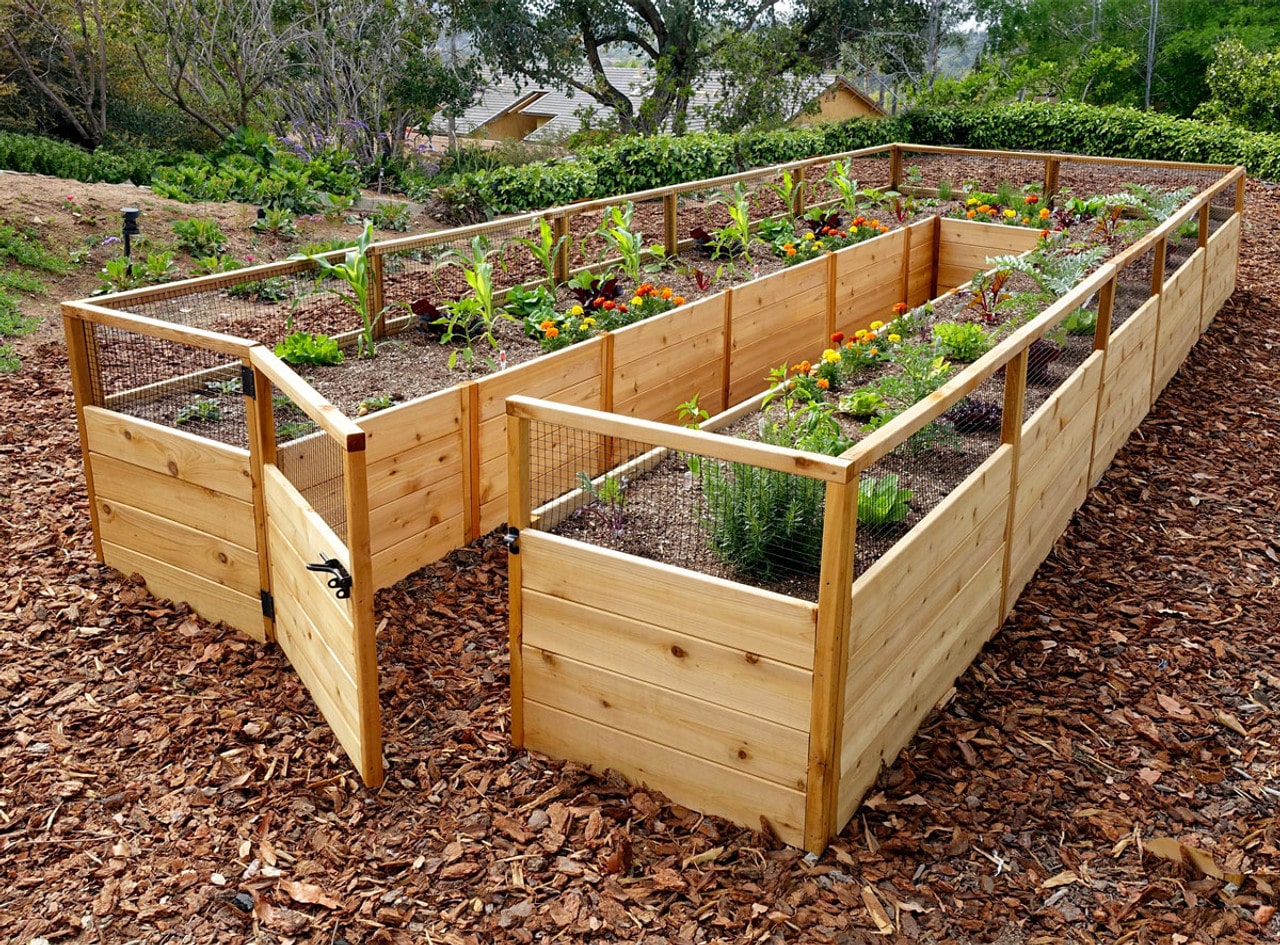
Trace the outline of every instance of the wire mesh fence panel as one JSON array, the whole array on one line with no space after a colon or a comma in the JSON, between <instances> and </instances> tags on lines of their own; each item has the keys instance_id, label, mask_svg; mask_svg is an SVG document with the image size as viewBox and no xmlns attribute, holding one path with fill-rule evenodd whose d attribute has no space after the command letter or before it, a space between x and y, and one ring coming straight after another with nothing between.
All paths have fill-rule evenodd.
<instances>
[{"instance_id":1,"label":"wire mesh fence panel","mask_svg":"<svg viewBox=\"0 0 1280 945\"><path fill-rule=\"evenodd\" d=\"M219 288L188 291L185 286L161 287L157 296L106 304L114 309L165 322L227 334L270 345L279 341L291 330L300 330L335 334L353 327L352 318L336 307L314 307L303 304L317 287L316 276L311 272L286 273L244 279Z\"/></svg>"},{"instance_id":2,"label":"wire mesh fence panel","mask_svg":"<svg viewBox=\"0 0 1280 945\"><path fill-rule=\"evenodd\" d=\"M95 389L102 391L104 408L235 446L248 448L248 436L245 406L240 375L240 361L225 354L178 343L106 325L92 325L96 354L89 362Z\"/></svg>"},{"instance_id":3,"label":"wire mesh fence panel","mask_svg":"<svg viewBox=\"0 0 1280 945\"><path fill-rule=\"evenodd\" d=\"M948 413L920 429L912 437L864 471L859 480L858 519L855 547L855 575L863 573L907 534L989 458L1000 445L1000 420L1004 378L991 378Z\"/></svg>"},{"instance_id":4,"label":"wire mesh fence panel","mask_svg":"<svg viewBox=\"0 0 1280 945\"><path fill-rule=\"evenodd\" d=\"M344 453L340 444L318 427L302 408L277 387L271 385L270 391L276 443L276 465L287 479L306 499L309 504L339 536L346 537L347 515L344 482ZM318 552L330 552L332 549L311 549Z\"/></svg>"},{"instance_id":5,"label":"wire mesh fence panel","mask_svg":"<svg viewBox=\"0 0 1280 945\"><path fill-rule=\"evenodd\" d=\"M1029 346L1027 354L1027 378L1024 419L1028 417L1055 393L1093 353L1098 307L1098 297L1095 293L1080 306L1067 313Z\"/></svg>"},{"instance_id":6,"label":"wire mesh fence panel","mask_svg":"<svg viewBox=\"0 0 1280 945\"><path fill-rule=\"evenodd\" d=\"M1111 320L1113 332L1127 322L1148 300L1152 295L1153 268L1156 248L1153 243L1149 248L1128 262L1117 274Z\"/></svg>"},{"instance_id":7,"label":"wire mesh fence panel","mask_svg":"<svg viewBox=\"0 0 1280 945\"><path fill-rule=\"evenodd\" d=\"M1167 193L1190 187L1188 198L1223 176L1220 171L1157 165L1099 163L1065 159L1059 165L1058 186L1059 193L1081 197L1127 192L1127 185Z\"/></svg>"},{"instance_id":8,"label":"wire mesh fence panel","mask_svg":"<svg viewBox=\"0 0 1280 945\"><path fill-rule=\"evenodd\" d=\"M1045 176L1045 161L1039 158L1017 158L989 155L945 154L912 151L905 147L902 152L902 186L959 197L976 192L996 195L999 204L1007 206L1019 200L1028 189L1042 189Z\"/></svg>"},{"instance_id":9,"label":"wire mesh fence panel","mask_svg":"<svg viewBox=\"0 0 1280 945\"><path fill-rule=\"evenodd\" d=\"M664 449L645 442L597 435L542 422L531 423L531 480L535 527L596 546L813 601L817 600L826 487L823 481L697 454Z\"/></svg>"},{"instance_id":10,"label":"wire mesh fence panel","mask_svg":"<svg viewBox=\"0 0 1280 945\"><path fill-rule=\"evenodd\" d=\"M1210 235L1215 232L1235 213L1236 191L1235 186L1227 186L1220 190L1210 198L1209 228Z\"/></svg>"},{"instance_id":11,"label":"wire mesh fence panel","mask_svg":"<svg viewBox=\"0 0 1280 945\"><path fill-rule=\"evenodd\" d=\"M1199 246L1198 237L1199 233L1198 214L1192 214L1189 218L1184 214L1177 214L1181 222L1169 233L1166 243L1166 259L1165 264L1166 278L1174 273L1194 255Z\"/></svg>"}]
</instances>

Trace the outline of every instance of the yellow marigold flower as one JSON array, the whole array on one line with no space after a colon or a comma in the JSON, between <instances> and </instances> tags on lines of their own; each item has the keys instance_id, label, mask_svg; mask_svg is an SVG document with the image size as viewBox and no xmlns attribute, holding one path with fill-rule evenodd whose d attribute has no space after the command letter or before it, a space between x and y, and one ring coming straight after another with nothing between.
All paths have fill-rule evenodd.
<instances>
[{"instance_id":1,"label":"yellow marigold flower","mask_svg":"<svg viewBox=\"0 0 1280 945\"><path fill-rule=\"evenodd\" d=\"M823 351L822 357L823 361L834 364L840 362L842 358L838 351L829 348Z\"/></svg>"},{"instance_id":2,"label":"yellow marigold flower","mask_svg":"<svg viewBox=\"0 0 1280 945\"><path fill-rule=\"evenodd\" d=\"M640 296L636 296L631 299L629 304L632 306L639 306L643 304L643 300Z\"/></svg>"},{"instance_id":3,"label":"yellow marigold flower","mask_svg":"<svg viewBox=\"0 0 1280 945\"><path fill-rule=\"evenodd\" d=\"M901 341L901 336L896 333L892 333L888 335L888 340L892 343L897 343Z\"/></svg>"},{"instance_id":4,"label":"yellow marigold flower","mask_svg":"<svg viewBox=\"0 0 1280 945\"><path fill-rule=\"evenodd\" d=\"M879 348L872 347L869 351L870 356L875 356L879 354Z\"/></svg>"},{"instance_id":5,"label":"yellow marigold flower","mask_svg":"<svg viewBox=\"0 0 1280 945\"><path fill-rule=\"evenodd\" d=\"M870 329L874 331L882 328L884 324L883 321L877 320L870 323Z\"/></svg>"},{"instance_id":6,"label":"yellow marigold flower","mask_svg":"<svg viewBox=\"0 0 1280 945\"><path fill-rule=\"evenodd\" d=\"M815 249L822 249L823 245L822 241L815 241L814 246Z\"/></svg>"},{"instance_id":7,"label":"yellow marigold flower","mask_svg":"<svg viewBox=\"0 0 1280 945\"><path fill-rule=\"evenodd\" d=\"M1005 210L1003 214L1006 218L1011 219L1017 215L1015 210L1010 208Z\"/></svg>"},{"instance_id":8,"label":"yellow marigold flower","mask_svg":"<svg viewBox=\"0 0 1280 945\"><path fill-rule=\"evenodd\" d=\"M1049 208L1045 207L1040 210L1039 215L1042 220L1050 218L1051 212Z\"/></svg>"},{"instance_id":9,"label":"yellow marigold flower","mask_svg":"<svg viewBox=\"0 0 1280 945\"><path fill-rule=\"evenodd\" d=\"M583 307L576 304L569 309L569 314L573 316L579 316L583 314Z\"/></svg>"},{"instance_id":10,"label":"yellow marigold flower","mask_svg":"<svg viewBox=\"0 0 1280 945\"><path fill-rule=\"evenodd\" d=\"M596 319L593 317L587 317L582 320L582 328L587 329L594 327L596 323Z\"/></svg>"},{"instance_id":11,"label":"yellow marigold flower","mask_svg":"<svg viewBox=\"0 0 1280 945\"><path fill-rule=\"evenodd\" d=\"M815 234L811 231L807 231L802 238L803 240L810 241L815 240Z\"/></svg>"},{"instance_id":12,"label":"yellow marigold flower","mask_svg":"<svg viewBox=\"0 0 1280 945\"><path fill-rule=\"evenodd\" d=\"M975 197L971 197L967 199L966 204L968 206L974 206L978 204L978 199Z\"/></svg>"}]
</instances>

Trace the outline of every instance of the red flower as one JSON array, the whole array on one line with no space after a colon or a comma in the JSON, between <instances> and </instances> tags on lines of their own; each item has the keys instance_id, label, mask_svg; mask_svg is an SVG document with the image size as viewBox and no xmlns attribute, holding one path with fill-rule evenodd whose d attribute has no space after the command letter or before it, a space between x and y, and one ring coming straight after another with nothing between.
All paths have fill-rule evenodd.
<instances>
[{"instance_id":1,"label":"red flower","mask_svg":"<svg viewBox=\"0 0 1280 945\"><path fill-rule=\"evenodd\" d=\"M616 303L612 300L607 300L603 302L601 307L606 310L612 310L616 308Z\"/></svg>"},{"instance_id":2,"label":"red flower","mask_svg":"<svg viewBox=\"0 0 1280 945\"><path fill-rule=\"evenodd\" d=\"M843 341L845 336L842 332L837 332L832 334L831 339L832 343L838 345Z\"/></svg>"}]
</instances>

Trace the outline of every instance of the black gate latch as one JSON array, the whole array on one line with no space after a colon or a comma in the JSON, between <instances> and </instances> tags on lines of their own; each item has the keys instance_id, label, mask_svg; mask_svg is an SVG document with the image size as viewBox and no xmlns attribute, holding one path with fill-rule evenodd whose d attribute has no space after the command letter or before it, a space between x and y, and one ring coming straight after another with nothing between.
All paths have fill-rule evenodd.
<instances>
[{"instance_id":1,"label":"black gate latch","mask_svg":"<svg viewBox=\"0 0 1280 945\"><path fill-rule=\"evenodd\" d=\"M327 581L328 587L335 589L335 595L337 599L346 599L350 597L352 578L340 561L320 553L322 563L310 563L306 565L308 571L329 573L333 576Z\"/></svg>"},{"instance_id":2,"label":"black gate latch","mask_svg":"<svg viewBox=\"0 0 1280 945\"><path fill-rule=\"evenodd\" d=\"M519 535L520 533L518 528L511 527L504 536L503 540L507 546L509 553L515 555L520 554L519 541Z\"/></svg>"}]
</instances>

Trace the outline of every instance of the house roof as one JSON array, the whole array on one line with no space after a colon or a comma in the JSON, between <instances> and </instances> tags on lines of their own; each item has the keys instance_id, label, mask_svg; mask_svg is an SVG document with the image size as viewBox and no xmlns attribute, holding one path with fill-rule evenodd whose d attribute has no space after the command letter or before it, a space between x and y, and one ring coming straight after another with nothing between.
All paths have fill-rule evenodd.
<instances>
[{"instance_id":1,"label":"house roof","mask_svg":"<svg viewBox=\"0 0 1280 945\"><path fill-rule=\"evenodd\" d=\"M533 142L557 141L581 129L583 122L578 113L588 108L603 113L606 108L584 92L573 93L539 84L520 83L511 77L488 76L476 102L456 119L457 134L470 134L506 114L516 112L550 118L524 139ZM610 83L629 98L636 109L640 108L654 75L648 68L607 66L603 68ZM699 106L710 106L721 99L722 86L715 77L708 76L690 98L686 128L690 131L705 131L706 120ZM818 76L816 85L824 90L839 88L854 94L878 114L884 113L878 105L844 78L834 74ZM591 81L591 73L584 68L576 77L584 83ZM442 119L438 118L431 124L432 131L442 132Z\"/></svg>"}]
</instances>

